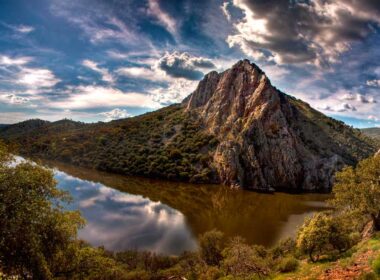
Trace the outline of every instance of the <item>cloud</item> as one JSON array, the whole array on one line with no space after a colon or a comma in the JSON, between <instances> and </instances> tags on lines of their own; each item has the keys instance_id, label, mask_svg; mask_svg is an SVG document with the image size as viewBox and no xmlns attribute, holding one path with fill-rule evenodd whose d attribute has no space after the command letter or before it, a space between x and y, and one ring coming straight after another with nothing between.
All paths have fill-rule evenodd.
<instances>
[{"instance_id":1,"label":"cloud","mask_svg":"<svg viewBox=\"0 0 380 280\"><path fill-rule=\"evenodd\" d=\"M120 52L116 50L109 50L106 52L108 56L114 59L123 59L123 60L128 58L128 54Z\"/></svg>"},{"instance_id":2,"label":"cloud","mask_svg":"<svg viewBox=\"0 0 380 280\"><path fill-rule=\"evenodd\" d=\"M68 97L62 100L56 101L48 101L48 105L52 107L64 109L86 109L90 108L113 107L121 106L126 107L152 108L153 109L159 108L160 106L157 102L153 101L151 96L147 94L132 92L124 92L116 88L90 85L86 86L78 86L69 88L67 92Z\"/></svg>"},{"instance_id":3,"label":"cloud","mask_svg":"<svg viewBox=\"0 0 380 280\"><path fill-rule=\"evenodd\" d=\"M103 68L99 67L97 63L91 60L87 60L87 59L82 61L82 65L92 70L101 74L102 78L102 80L106 82L112 83L114 82L114 78L113 77L106 68Z\"/></svg>"},{"instance_id":4,"label":"cloud","mask_svg":"<svg viewBox=\"0 0 380 280\"><path fill-rule=\"evenodd\" d=\"M5 95L0 95L0 101L3 101L5 103L18 105L19 104L24 104L29 102L30 100L29 98L23 97L13 94L7 94Z\"/></svg>"},{"instance_id":5,"label":"cloud","mask_svg":"<svg viewBox=\"0 0 380 280\"><path fill-rule=\"evenodd\" d=\"M325 105L320 107L318 107L318 109L326 111L335 112L342 112L353 111L357 111L356 107L348 103L344 103L340 105L338 105L333 107L329 105Z\"/></svg>"},{"instance_id":6,"label":"cloud","mask_svg":"<svg viewBox=\"0 0 380 280\"><path fill-rule=\"evenodd\" d=\"M48 69L38 68L24 68L17 74L18 78L17 83L18 83L33 89L44 88L49 88L54 87L59 81L60 83L60 79L56 78L53 72Z\"/></svg>"},{"instance_id":7,"label":"cloud","mask_svg":"<svg viewBox=\"0 0 380 280\"><path fill-rule=\"evenodd\" d=\"M160 58L156 64L156 68L160 69L170 76L178 78L180 77L185 78L189 80L197 80L201 79L204 75L204 73L198 69L212 69L216 67L211 60L206 58L192 56L185 52L181 53L176 51L172 53L167 52Z\"/></svg>"},{"instance_id":8,"label":"cloud","mask_svg":"<svg viewBox=\"0 0 380 280\"><path fill-rule=\"evenodd\" d=\"M355 100L361 103L377 103L377 101L373 98L375 97L368 97L364 95L360 94L356 94L346 93L348 94L344 94L341 99L344 100L354 101Z\"/></svg>"},{"instance_id":9,"label":"cloud","mask_svg":"<svg viewBox=\"0 0 380 280\"><path fill-rule=\"evenodd\" d=\"M228 21L231 21L232 18L230 13L228 9L228 6L231 4L228 2L224 2L221 7L222 10L224 15L225 15Z\"/></svg>"},{"instance_id":10,"label":"cloud","mask_svg":"<svg viewBox=\"0 0 380 280\"><path fill-rule=\"evenodd\" d=\"M8 24L4 22L0 22L0 24L1 24L6 27L14 31L15 32L20 33L27 34L34 31L35 29L34 27L26 25L21 24L19 25Z\"/></svg>"},{"instance_id":11,"label":"cloud","mask_svg":"<svg viewBox=\"0 0 380 280\"><path fill-rule=\"evenodd\" d=\"M328 0L303 1L273 0L260 1L254 0L234 0L233 5L242 11L243 17L234 22L235 33L228 36L227 41L230 47L237 46L247 55L260 59L272 60L279 64L285 63L308 63L323 66L337 62L341 54L350 49L351 43L362 40L375 31L372 25L380 23L380 7L376 0L365 0L361 1L349 0L340 0L336 1Z\"/></svg>"},{"instance_id":12,"label":"cloud","mask_svg":"<svg viewBox=\"0 0 380 280\"><path fill-rule=\"evenodd\" d=\"M105 117L105 120L108 121L130 117L132 116L127 110L123 109L116 108L108 112L105 112L99 113L99 115Z\"/></svg>"},{"instance_id":13,"label":"cloud","mask_svg":"<svg viewBox=\"0 0 380 280\"><path fill-rule=\"evenodd\" d=\"M380 80L373 79L375 80L367 80L366 85L372 87L380 87Z\"/></svg>"},{"instance_id":14,"label":"cloud","mask_svg":"<svg viewBox=\"0 0 380 280\"><path fill-rule=\"evenodd\" d=\"M35 29L34 27L25 25L19 25L14 27L17 32L24 33L29 33L34 31Z\"/></svg>"},{"instance_id":15,"label":"cloud","mask_svg":"<svg viewBox=\"0 0 380 280\"><path fill-rule=\"evenodd\" d=\"M11 66L17 66L24 65L32 61L33 59L34 58L28 57L20 57L12 58L8 56L0 56L0 65Z\"/></svg>"},{"instance_id":16,"label":"cloud","mask_svg":"<svg viewBox=\"0 0 380 280\"><path fill-rule=\"evenodd\" d=\"M198 82L194 81L190 81L185 79L178 79L170 83L168 87L157 88L150 91L152 95L153 100L164 106L172 104L181 102L184 98L194 91L198 83Z\"/></svg>"},{"instance_id":17,"label":"cloud","mask_svg":"<svg viewBox=\"0 0 380 280\"><path fill-rule=\"evenodd\" d=\"M138 67L132 66L134 67L122 67L116 70L116 73L119 75L131 78L136 78L154 81L162 81L166 80L166 78L163 74L146 67Z\"/></svg>"},{"instance_id":18,"label":"cloud","mask_svg":"<svg viewBox=\"0 0 380 280\"><path fill-rule=\"evenodd\" d=\"M160 7L159 2L158 0L148 0L148 7L147 11L148 15L152 15L158 19L159 24L166 28L171 34L175 35L177 32L176 28L177 24L175 20L167 13L163 11Z\"/></svg>"},{"instance_id":19,"label":"cloud","mask_svg":"<svg viewBox=\"0 0 380 280\"><path fill-rule=\"evenodd\" d=\"M368 120L375 121L376 122L380 120L379 118L373 115L369 115L371 116L368 116Z\"/></svg>"}]
</instances>

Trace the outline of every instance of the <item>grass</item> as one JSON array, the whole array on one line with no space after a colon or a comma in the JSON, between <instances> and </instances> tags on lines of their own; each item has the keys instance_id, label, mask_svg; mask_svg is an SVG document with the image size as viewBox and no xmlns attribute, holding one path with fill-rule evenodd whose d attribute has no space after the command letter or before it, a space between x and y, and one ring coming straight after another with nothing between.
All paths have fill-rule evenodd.
<instances>
[{"instance_id":1,"label":"grass","mask_svg":"<svg viewBox=\"0 0 380 280\"><path fill-rule=\"evenodd\" d=\"M275 280L296 279L306 279L310 280L317 279L324 274L326 270L338 267L344 268L353 265L364 253L370 252L368 259L368 266L373 269L376 275L380 277L380 234L378 234L369 240L362 241L344 254L336 261L326 261L314 263L310 263L308 260L304 259L300 261L298 268L295 272L279 274L271 278ZM367 274L372 274L370 273L363 272L363 278Z\"/></svg>"}]
</instances>

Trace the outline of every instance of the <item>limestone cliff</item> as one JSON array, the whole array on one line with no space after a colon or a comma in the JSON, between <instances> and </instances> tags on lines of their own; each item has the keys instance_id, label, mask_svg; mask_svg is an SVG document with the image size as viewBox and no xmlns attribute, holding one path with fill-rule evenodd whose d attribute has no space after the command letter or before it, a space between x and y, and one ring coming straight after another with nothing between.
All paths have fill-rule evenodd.
<instances>
[{"instance_id":1,"label":"limestone cliff","mask_svg":"<svg viewBox=\"0 0 380 280\"><path fill-rule=\"evenodd\" d=\"M222 73L211 72L200 82L198 88L182 103L186 111L196 113L202 121L208 133L215 135L219 141L218 145L213 155L213 165L221 181L225 184L259 190L290 190L327 190L331 187L334 172L346 164L354 164L360 157L369 155L374 150L366 142L356 135L354 131L340 122L331 119L314 110L305 103L281 92L271 85L270 81L264 72L255 65L246 60L241 60L230 69Z\"/></svg>"}]
</instances>

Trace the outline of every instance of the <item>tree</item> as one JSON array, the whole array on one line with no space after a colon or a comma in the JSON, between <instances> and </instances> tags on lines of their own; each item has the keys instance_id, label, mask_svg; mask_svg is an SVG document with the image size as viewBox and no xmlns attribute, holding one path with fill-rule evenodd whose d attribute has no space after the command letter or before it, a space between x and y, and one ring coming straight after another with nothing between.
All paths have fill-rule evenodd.
<instances>
[{"instance_id":1,"label":"tree","mask_svg":"<svg viewBox=\"0 0 380 280\"><path fill-rule=\"evenodd\" d=\"M28 162L21 163L15 166L9 164L10 156L4 144L0 143L0 263L2 271L10 275L15 274L25 278L42 279L51 279L54 275L54 259L61 251L66 249L77 236L77 230L84 224L79 212L63 211L62 203L69 200L67 194L57 189L52 171Z\"/></svg>"},{"instance_id":2,"label":"tree","mask_svg":"<svg viewBox=\"0 0 380 280\"><path fill-rule=\"evenodd\" d=\"M312 217L306 220L298 232L296 243L301 252L308 254L311 261L313 262L317 261L322 254L328 254L334 252L342 253L350 248L353 244L350 234L350 229L342 223L339 217L334 217L324 212L316 214Z\"/></svg>"},{"instance_id":3,"label":"tree","mask_svg":"<svg viewBox=\"0 0 380 280\"><path fill-rule=\"evenodd\" d=\"M372 219L375 229L380 231L380 156L376 156L360 161L356 167L357 168L348 167L346 168L336 174L336 182L333 188L333 193L334 197L330 202L330 204L343 214L347 214L358 219L364 216Z\"/></svg>"}]
</instances>

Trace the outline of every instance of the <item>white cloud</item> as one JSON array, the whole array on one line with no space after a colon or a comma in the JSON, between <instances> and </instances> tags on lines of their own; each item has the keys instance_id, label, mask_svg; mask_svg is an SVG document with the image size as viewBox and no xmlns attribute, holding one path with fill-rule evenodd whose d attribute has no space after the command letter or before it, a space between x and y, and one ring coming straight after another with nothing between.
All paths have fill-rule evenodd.
<instances>
[{"instance_id":1,"label":"white cloud","mask_svg":"<svg viewBox=\"0 0 380 280\"><path fill-rule=\"evenodd\" d=\"M130 117L132 116L127 110L123 109L116 108L108 112L103 112L98 114L100 115L106 118L104 119L107 121L108 121Z\"/></svg>"},{"instance_id":2,"label":"white cloud","mask_svg":"<svg viewBox=\"0 0 380 280\"><path fill-rule=\"evenodd\" d=\"M32 61L33 59L34 58L28 57L18 57L12 58L8 56L0 56L0 65L11 66L17 66L24 65Z\"/></svg>"},{"instance_id":3,"label":"white cloud","mask_svg":"<svg viewBox=\"0 0 380 280\"><path fill-rule=\"evenodd\" d=\"M376 122L380 120L379 118L373 115L369 115L371 116L368 116L368 120L375 121L376 121Z\"/></svg>"},{"instance_id":4,"label":"white cloud","mask_svg":"<svg viewBox=\"0 0 380 280\"><path fill-rule=\"evenodd\" d=\"M99 67L97 63L91 60L87 60L87 59L82 61L82 65L92 70L101 74L102 78L103 81L113 83L114 81L114 80L113 76L109 73L108 69Z\"/></svg>"},{"instance_id":5,"label":"white cloud","mask_svg":"<svg viewBox=\"0 0 380 280\"><path fill-rule=\"evenodd\" d=\"M149 0L148 2L148 6L147 13L157 18L160 24L161 25L167 29L172 35L176 34L176 28L177 24L175 20L167 13L162 10L159 5L159 2L156 0Z\"/></svg>"},{"instance_id":6,"label":"white cloud","mask_svg":"<svg viewBox=\"0 0 380 280\"><path fill-rule=\"evenodd\" d=\"M115 88L89 85L91 86L78 86L69 88L67 94L69 95L66 99L58 101L50 101L48 106L64 109L85 109L89 108L112 107L122 106L127 108L127 106L145 108L159 108L160 106L157 102L153 101L151 96L147 94L132 92L124 92Z\"/></svg>"},{"instance_id":7,"label":"white cloud","mask_svg":"<svg viewBox=\"0 0 380 280\"><path fill-rule=\"evenodd\" d=\"M357 111L356 107L351 104L347 103L345 103L338 105L334 106L326 105L318 107L318 109L326 111L335 112L342 112L353 111Z\"/></svg>"},{"instance_id":8,"label":"white cloud","mask_svg":"<svg viewBox=\"0 0 380 280\"><path fill-rule=\"evenodd\" d=\"M14 26L14 28L17 32L24 33L29 33L34 31L35 29L34 27L25 25L17 25L19 26Z\"/></svg>"},{"instance_id":9,"label":"white cloud","mask_svg":"<svg viewBox=\"0 0 380 280\"><path fill-rule=\"evenodd\" d=\"M380 87L380 80L379 80L373 79L375 80L367 80L366 84L369 86L374 87Z\"/></svg>"},{"instance_id":10,"label":"white cloud","mask_svg":"<svg viewBox=\"0 0 380 280\"><path fill-rule=\"evenodd\" d=\"M120 52L121 51L113 50L109 50L106 52L108 56L114 59L126 59L128 58L128 54Z\"/></svg>"},{"instance_id":11,"label":"white cloud","mask_svg":"<svg viewBox=\"0 0 380 280\"><path fill-rule=\"evenodd\" d=\"M360 94L345 93L341 98L343 100L356 101L362 103L377 103L377 101L373 98L375 97L369 96L367 98L367 96Z\"/></svg>"},{"instance_id":12,"label":"white cloud","mask_svg":"<svg viewBox=\"0 0 380 280\"><path fill-rule=\"evenodd\" d=\"M181 102L184 98L194 91L198 83L198 82L186 80L187 79L176 79L166 88L158 88L151 91L152 97L153 95L153 100L163 105L169 105L167 104L177 103Z\"/></svg>"},{"instance_id":13,"label":"white cloud","mask_svg":"<svg viewBox=\"0 0 380 280\"><path fill-rule=\"evenodd\" d=\"M24 104L29 102L31 100L28 98L23 97L13 94L6 94L4 95L0 95L0 101L3 101L5 103L18 105L19 104Z\"/></svg>"},{"instance_id":14,"label":"white cloud","mask_svg":"<svg viewBox=\"0 0 380 280\"><path fill-rule=\"evenodd\" d=\"M55 77L54 73L49 70L50 69L36 68L23 68L18 74L18 83L28 87L31 88L37 89L38 88L49 88L54 86L60 81L59 79Z\"/></svg>"},{"instance_id":15,"label":"white cloud","mask_svg":"<svg viewBox=\"0 0 380 280\"><path fill-rule=\"evenodd\" d=\"M193 56L186 52L181 52L175 51L171 53L167 52L158 60L154 66L155 69L159 69L163 71L168 75L177 78L185 78L191 80L198 80L202 78L204 74L201 70L208 69L208 70L213 69L216 67L213 62L209 59L204 57Z\"/></svg>"},{"instance_id":16,"label":"white cloud","mask_svg":"<svg viewBox=\"0 0 380 280\"><path fill-rule=\"evenodd\" d=\"M116 73L119 75L132 78L136 78L148 80L153 81L166 81L169 79L168 78L163 71L160 71L157 69L152 70L152 69L144 67L137 67L133 66L135 67L123 67L116 70Z\"/></svg>"}]
</instances>

